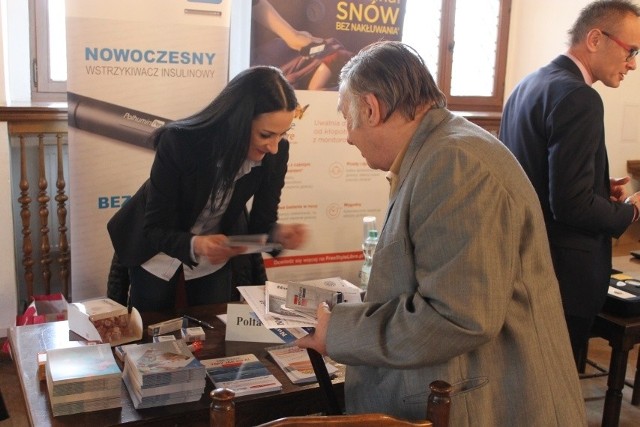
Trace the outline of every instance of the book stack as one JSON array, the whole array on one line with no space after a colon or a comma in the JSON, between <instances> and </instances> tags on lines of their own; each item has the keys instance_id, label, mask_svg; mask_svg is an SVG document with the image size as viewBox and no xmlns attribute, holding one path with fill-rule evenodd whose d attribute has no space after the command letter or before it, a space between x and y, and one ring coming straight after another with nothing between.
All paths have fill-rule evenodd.
<instances>
[{"instance_id":1,"label":"book stack","mask_svg":"<svg viewBox=\"0 0 640 427\"><path fill-rule=\"evenodd\" d=\"M266 348L271 357L286 374L293 384L303 384L317 381L313 367L310 359L307 350L293 345L285 345ZM332 363L325 362L329 376L335 375L338 370Z\"/></svg>"},{"instance_id":2,"label":"book stack","mask_svg":"<svg viewBox=\"0 0 640 427\"><path fill-rule=\"evenodd\" d=\"M211 380L216 388L227 388L233 390L236 396L243 396L247 395L282 390L282 385L263 363L259 361L255 355L251 354L240 355L211 359L201 360L206 369L207 375Z\"/></svg>"},{"instance_id":3,"label":"book stack","mask_svg":"<svg viewBox=\"0 0 640 427\"><path fill-rule=\"evenodd\" d=\"M125 355L125 366L122 376L131 398L136 409L168 405L199 400L203 394L206 383L206 374L205 369L201 362L195 358L182 340L176 340L142 344L127 348Z\"/></svg>"},{"instance_id":4,"label":"book stack","mask_svg":"<svg viewBox=\"0 0 640 427\"><path fill-rule=\"evenodd\" d=\"M115 360L109 344L92 345L48 350L45 367L46 381L53 415L56 416L121 407L121 372Z\"/></svg>"}]
</instances>

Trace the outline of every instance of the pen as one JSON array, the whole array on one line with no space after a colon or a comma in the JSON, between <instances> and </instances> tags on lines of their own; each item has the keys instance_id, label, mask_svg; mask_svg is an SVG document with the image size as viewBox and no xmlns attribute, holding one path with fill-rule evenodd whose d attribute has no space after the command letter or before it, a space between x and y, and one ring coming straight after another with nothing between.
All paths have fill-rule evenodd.
<instances>
[{"instance_id":1,"label":"pen","mask_svg":"<svg viewBox=\"0 0 640 427\"><path fill-rule=\"evenodd\" d=\"M214 329L214 326L209 323L191 316L187 315L183 315L183 318L185 318L193 322L209 329Z\"/></svg>"}]
</instances>

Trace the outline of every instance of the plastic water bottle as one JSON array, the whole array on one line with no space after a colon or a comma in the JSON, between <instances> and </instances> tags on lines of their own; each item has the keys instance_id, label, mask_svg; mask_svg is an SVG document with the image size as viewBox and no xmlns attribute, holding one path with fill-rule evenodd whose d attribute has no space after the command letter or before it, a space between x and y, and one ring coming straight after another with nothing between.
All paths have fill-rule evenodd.
<instances>
[{"instance_id":1,"label":"plastic water bottle","mask_svg":"<svg viewBox=\"0 0 640 427\"><path fill-rule=\"evenodd\" d=\"M376 221L376 216L364 216L362 220L363 222L362 248L364 254L364 242L368 238L370 230L377 230ZM370 268L371 265L366 263L366 257L365 262L362 266L361 270L359 271L358 276L363 293L366 291L368 280Z\"/></svg>"},{"instance_id":2,"label":"plastic water bottle","mask_svg":"<svg viewBox=\"0 0 640 427\"><path fill-rule=\"evenodd\" d=\"M364 262L361 269L360 274L360 287L363 292L367 290L370 272L371 271L372 261L376 248L378 241L378 231L374 229L369 231L368 236L364 241L362 246L364 257Z\"/></svg>"}]
</instances>

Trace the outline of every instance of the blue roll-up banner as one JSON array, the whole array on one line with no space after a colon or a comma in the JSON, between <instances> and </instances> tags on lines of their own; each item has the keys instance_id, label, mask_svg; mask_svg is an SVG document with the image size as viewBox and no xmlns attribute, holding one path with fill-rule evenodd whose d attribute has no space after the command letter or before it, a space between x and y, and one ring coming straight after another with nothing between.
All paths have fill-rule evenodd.
<instances>
[{"instance_id":1,"label":"blue roll-up banner","mask_svg":"<svg viewBox=\"0 0 640 427\"><path fill-rule=\"evenodd\" d=\"M164 122L186 116L206 106L228 81L229 34L230 26L230 0L67 0L67 37L69 109L70 218L72 298L78 300L105 295L107 280L113 249L106 230L106 223L117 210L139 187L149 175L154 152L145 144L146 135Z\"/></svg>"}]
</instances>

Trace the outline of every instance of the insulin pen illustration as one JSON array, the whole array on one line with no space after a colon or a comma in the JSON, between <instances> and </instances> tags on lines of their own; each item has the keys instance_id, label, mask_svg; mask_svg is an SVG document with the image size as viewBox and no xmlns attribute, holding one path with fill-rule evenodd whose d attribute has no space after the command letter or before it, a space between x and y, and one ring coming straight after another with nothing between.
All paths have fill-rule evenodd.
<instances>
[{"instance_id":1,"label":"insulin pen illustration","mask_svg":"<svg viewBox=\"0 0 640 427\"><path fill-rule=\"evenodd\" d=\"M148 136L155 130L171 120L96 99L80 95L72 92L68 92L68 123L71 127L115 139L148 149L152 149L147 140Z\"/></svg>"}]
</instances>

